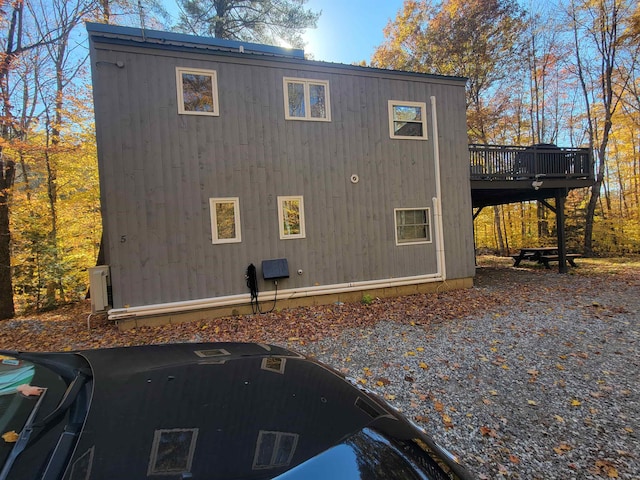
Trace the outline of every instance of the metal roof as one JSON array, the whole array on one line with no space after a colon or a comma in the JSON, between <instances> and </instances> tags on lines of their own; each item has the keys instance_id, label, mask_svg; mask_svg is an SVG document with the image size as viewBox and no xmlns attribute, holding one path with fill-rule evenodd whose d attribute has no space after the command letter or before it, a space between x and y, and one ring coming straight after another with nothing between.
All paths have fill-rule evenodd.
<instances>
[{"instance_id":1,"label":"metal roof","mask_svg":"<svg viewBox=\"0 0 640 480\"><path fill-rule=\"evenodd\" d=\"M126 39L130 41L143 42L159 45L187 46L198 48L240 52L304 59L304 51L300 49L287 48L211 37L205 37L172 32L154 30L87 22L86 27L89 34L101 34L115 38Z\"/></svg>"}]
</instances>

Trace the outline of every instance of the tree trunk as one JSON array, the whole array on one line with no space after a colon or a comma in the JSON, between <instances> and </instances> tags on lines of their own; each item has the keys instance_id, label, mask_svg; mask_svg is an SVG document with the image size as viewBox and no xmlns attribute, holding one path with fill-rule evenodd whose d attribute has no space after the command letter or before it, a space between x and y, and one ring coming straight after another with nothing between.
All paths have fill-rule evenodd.
<instances>
[{"instance_id":1,"label":"tree trunk","mask_svg":"<svg viewBox=\"0 0 640 480\"><path fill-rule=\"evenodd\" d=\"M11 269L11 237L9 215L9 198L15 175L15 163L9 159L5 160L3 156L3 149L0 145L0 320L11 318L16 314L13 299L13 289ZM12 128L10 123L12 118L9 82L9 71L16 51L21 48L23 2L16 2L12 5L13 9L6 39L6 47L0 63L0 91L2 95L2 117L0 121L0 135L3 141L10 140Z\"/></svg>"},{"instance_id":2,"label":"tree trunk","mask_svg":"<svg viewBox=\"0 0 640 480\"><path fill-rule=\"evenodd\" d=\"M11 254L10 252L11 240L9 218L9 193L13 182L15 171L15 166L13 161L8 161L0 160L1 171L0 174L0 320L14 317L15 313L13 298L13 291L11 271Z\"/></svg>"},{"instance_id":3,"label":"tree trunk","mask_svg":"<svg viewBox=\"0 0 640 480\"><path fill-rule=\"evenodd\" d=\"M103 21L104 23L109 24L110 22L110 0L101 0L102 7L103 11L102 13Z\"/></svg>"},{"instance_id":4,"label":"tree trunk","mask_svg":"<svg viewBox=\"0 0 640 480\"><path fill-rule=\"evenodd\" d=\"M500 210L499 206L493 206L494 214L494 222L496 234L497 244L500 255L505 255L505 249L503 236L502 232L501 221Z\"/></svg>"},{"instance_id":5,"label":"tree trunk","mask_svg":"<svg viewBox=\"0 0 640 480\"><path fill-rule=\"evenodd\" d=\"M547 214L544 206L541 202L537 202L537 224L538 242L547 237L549 232Z\"/></svg>"},{"instance_id":6,"label":"tree trunk","mask_svg":"<svg viewBox=\"0 0 640 480\"><path fill-rule=\"evenodd\" d=\"M596 209L600 198L600 194L604 176L604 162L601 161L594 185L593 184L590 190L590 197L587 209L585 223L586 221L584 240L584 255L588 257L593 256L593 229Z\"/></svg>"}]
</instances>

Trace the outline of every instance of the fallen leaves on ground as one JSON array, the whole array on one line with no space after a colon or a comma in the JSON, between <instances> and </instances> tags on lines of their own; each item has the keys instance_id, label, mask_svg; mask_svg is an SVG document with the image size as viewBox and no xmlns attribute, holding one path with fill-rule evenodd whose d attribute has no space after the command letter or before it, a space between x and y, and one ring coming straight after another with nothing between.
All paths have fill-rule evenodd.
<instances>
[{"instance_id":1,"label":"fallen leaves on ground","mask_svg":"<svg viewBox=\"0 0 640 480\"><path fill-rule=\"evenodd\" d=\"M344 329L371 326L383 319L406 323L425 325L442 323L455 318L462 318L499 308L503 301L498 294L488 294L476 289L470 289L433 294L424 294L375 300L369 305L343 303L286 309L261 315L234 316L158 326L139 327L125 331L118 330L114 323L99 315L91 319L91 330L87 329L87 318L90 312L90 305L88 301L64 307L56 311L0 322L0 348L12 350L37 351L65 351L120 346L184 342L245 341L287 343L292 346L338 336ZM417 352L424 352L424 347L418 347L405 353L409 357L415 357ZM429 368L425 363L421 368Z\"/></svg>"},{"instance_id":2,"label":"fallen leaves on ground","mask_svg":"<svg viewBox=\"0 0 640 480\"><path fill-rule=\"evenodd\" d=\"M528 282L512 283L504 280L505 275L522 273L517 269L507 268L511 258L488 257L484 262L501 262L502 268L484 267L475 278L476 288L374 300L371 304L343 303L286 309L262 315L237 316L152 327L140 327L122 332L111 322L100 316L92 318L90 331L86 328L91 304L87 301L65 306L53 311L24 316L17 319L0 322L0 348L12 350L39 351L65 351L106 347L185 342L232 341L249 341L287 343L294 349L296 345L338 336L345 329L372 326L382 319L427 327L455 319L477 316L492 312L497 316L502 308L517 308L520 302L527 302L545 293L544 276L551 271L532 268L525 272ZM580 267L570 272L606 282L610 276L628 283L640 286L637 263L612 260L582 259ZM487 291L483 285L502 281L504 285L499 292ZM413 358L416 352L423 352L424 347L417 347L406 353ZM495 355L493 360L508 368L499 355ZM605 316L607 308L615 308L600 305ZM490 351L498 353L498 346L493 346ZM538 376L531 371L533 381ZM426 363L419 368L428 369Z\"/></svg>"},{"instance_id":3,"label":"fallen leaves on ground","mask_svg":"<svg viewBox=\"0 0 640 480\"><path fill-rule=\"evenodd\" d=\"M573 448L572 446L566 443L562 443L556 447L553 448L554 452L559 455L562 455L567 452L572 450Z\"/></svg>"},{"instance_id":4,"label":"fallen leaves on ground","mask_svg":"<svg viewBox=\"0 0 640 480\"><path fill-rule=\"evenodd\" d=\"M593 469L591 470L594 474L606 476L608 478L617 478L619 477L617 469L613 463L605 460L597 460Z\"/></svg>"}]
</instances>

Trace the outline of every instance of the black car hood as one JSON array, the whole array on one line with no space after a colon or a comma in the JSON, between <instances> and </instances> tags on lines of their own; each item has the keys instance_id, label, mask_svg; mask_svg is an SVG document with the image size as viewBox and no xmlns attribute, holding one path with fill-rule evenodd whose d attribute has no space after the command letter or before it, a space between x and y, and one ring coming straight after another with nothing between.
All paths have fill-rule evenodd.
<instances>
[{"instance_id":1,"label":"black car hood","mask_svg":"<svg viewBox=\"0 0 640 480\"><path fill-rule=\"evenodd\" d=\"M333 371L313 361L278 347L253 344L181 344L133 348L121 348L80 352L91 364L94 381L93 397L86 423L66 475L66 479L112 479L181 478L207 479L272 478L319 454L376 421L400 436L411 437L410 429L383 405L370 398Z\"/></svg>"}]
</instances>

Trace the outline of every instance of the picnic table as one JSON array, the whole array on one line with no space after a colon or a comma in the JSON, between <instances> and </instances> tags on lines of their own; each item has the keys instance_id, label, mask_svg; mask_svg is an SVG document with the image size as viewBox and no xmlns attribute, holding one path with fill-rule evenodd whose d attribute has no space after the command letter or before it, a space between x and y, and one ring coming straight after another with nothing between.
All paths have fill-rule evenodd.
<instances>
[{"instance_id":1,"label":"picnic table","mask_svg":"<svg viewBox=\"0 0 640 480\"><path fill-rule=\"evenodd\" d=\"M549 262L555 261L559 261L558 247L524 247L526 248L521 248L519 254L511 256L514 260L514 266L517 267L522 260L530 261L545 265L546 269L550 269ZM567 253L565 257L567 261L571 266L576 267L575 258L579 258L580 254L573 254Z\"/></svg>"}]
</instances>

